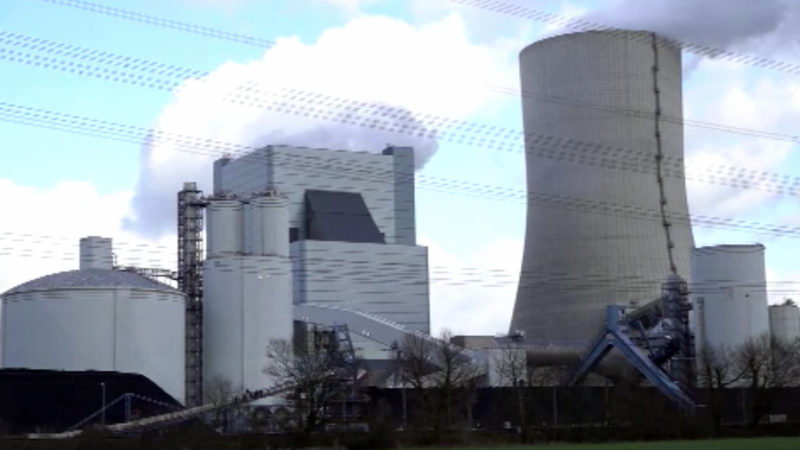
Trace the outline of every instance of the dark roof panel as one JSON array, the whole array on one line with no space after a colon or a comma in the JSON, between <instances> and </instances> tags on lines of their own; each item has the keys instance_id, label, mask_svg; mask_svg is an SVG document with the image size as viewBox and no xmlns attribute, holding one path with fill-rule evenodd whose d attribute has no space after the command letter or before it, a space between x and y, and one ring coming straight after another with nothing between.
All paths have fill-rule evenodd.
<instances>
[{"instance_id":1,"label":"dark roof panel","mask_svg":"<svg viewBox=\"0 0 800 450\"><path fill-rule=\"evenodd\" d=\"M385 243L384 235L379 231L360 193L356 193L316 190L305 190L307 238L313 240L322 240L331 241Z\"/></svg>"}]
</instances>

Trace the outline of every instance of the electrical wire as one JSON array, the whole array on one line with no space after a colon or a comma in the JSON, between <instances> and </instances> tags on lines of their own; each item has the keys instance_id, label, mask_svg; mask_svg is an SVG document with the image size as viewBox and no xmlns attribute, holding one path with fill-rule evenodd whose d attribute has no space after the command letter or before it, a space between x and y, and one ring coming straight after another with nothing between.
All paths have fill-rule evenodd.
<instances>
[{"instance_id":1,"label":"electrical wire","mask_svg":"<svg viewBox=\"0 0 800 450\"><path fill-rule=\"evenodd\" d=\"M420 188L437 192L461 194L474 197L523 203L541 203L554 207L576 211L648 220L662 221L657 209L608 201L584 199L545 193L527 192L521 190L422 175L416 177ZM37 126L39 120L46 120L44 127L73 133L84 134L137 143L143 134L154 141L172 142L173 135L165 132L156 134L147 129L70 115L64 116L51 111L24 109L20 119L11 121ZM338 161L333 155L329 158L298 156L284 154L271 161L264 156L255 156L264 162L321 174L338 175L344 172L353 178L381 183L390 182L394 177L391 167L378 171L373 167ZM800 232L800 227L795 227L695 214L691 215L670 213L669 219L677 223L692 224L703 227L751 231L768 235L797 237ZM197 138L191 139L181 135L175 135L175 142L184 147L175 148L178 151L216 157L220 153L243 154L258 150L254 147ZM7 104L0 103L0 119L6 119ZM260 170L258 166L252 165L246 169L251 172ZM237 177L246 177L247 173L241 172ZM79 131L85 127L89 128L88 132ZM214 150L205 150L208 145Z\"/></svg>"},{"instance_id":2,"label":"electrical wire","mask_svg":"<svg viewBox=\"0 0 800 450\"><path fill-rule=\"evenodd\" d=\"M529 19L551 25L562 26L576 32L599 30L603 31L621 38L646 41L649 37L633 35L628 30L623 30L603 24L578 18L573 18L537 9L513 4L497 0L450 0L451 2L501 14L513 16L523 19ZM662 43L686 50L700 56L720 59L786 73L792 75L800 74L800 65L790 62L776 60L756 55L737 52L711 46L673 38L662 37L658 39Z\"/></svg>"},{"instance_id":3,"label":"electrical wire","mask_svg":"<svg viewBox=\"0 0 800 450\"><path fill-rule=\"evenodd\" d=\"M649 293L663 282L663 276L646 277L636 276L612 276L599 272L584 274L580 276L565 272L546 271L523 271L516 273L505 269L487 266L430 266L423 262L409 262L403 252L382 254L383 260L376 260L373 252L369 249L352 251L347 257L313 255L296 260L294 256L286 259L294 262L295 268L291 273L272 268L270 273L276 275L293 273L299 283L311 282L315 284L326 283L329 293L344 292L343 286L355 283L363 287L358 293L369 294L371 287L387 285L425 287L428 277L431 283L444 286L500 287L521 284L536 284L538 288L569 292L595 291L599 288L609 288L620 294ZM0 255L7 256L42 257L49 259L59 255L62 260L77 260L77 253L62 253L52 250L54 244L76 249L76 245L65 244L66 237L7 232L2 235L26 247L18 253L12 248L0 248ZM688 284L693 293L723 293L725 289L737 288L755 291L769 287L771 294L782 293L792 293L800 291L800 281L780 280L767 282L720 279ZM743 246L739 248L699 248L692 252L725 257L733 253L756 253L764 251L755 247ZM147 250L149 244L114 242L114 249L124 251L125 246ZM249 264L245 261L242 268L253 271L262 270L262 266ZM153 246L156 257L162 257L164 246ZM136 256L128 256L129 264L139 266ZM330 289L337 286L341 289Z\"/></svg>"},{"instance_id":4,"label":"electrical wire","mask_svg":"<svg viewBox=\"0 0 800 450\"><path fill-rule=\"evenodd\" d=\"M274 41L250 35L229 32L199 25L165 18L83 0L38 0L44 2L149 25L257 47L267 49L275 45ZM630 34L612 27L602 24L494 0L449 0L453 2L481 9L526 19L530 19L552 25L563 26L576 31L603 30L609 32L616 32L619 37L630 38ZM800 72L800 65L788 62L775 60L760 56L747 54L681 40L662 38L662 41L704 57L711 57L783 72L794 75Z\"/></svg>"}]
</instances>

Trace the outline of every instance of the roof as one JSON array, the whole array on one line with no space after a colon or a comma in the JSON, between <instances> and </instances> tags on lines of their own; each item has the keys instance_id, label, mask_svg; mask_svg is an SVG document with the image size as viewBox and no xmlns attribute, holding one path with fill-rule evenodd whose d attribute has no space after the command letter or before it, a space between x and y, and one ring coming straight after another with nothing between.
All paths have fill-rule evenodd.
<instances>
[{"instance_id":1,"label":"roof","mask_svg":"<svg viewBox=\"0 0 800 450\"><path fill-rule=\"evenodd\" d=\"M33 291L72 288L129 288L155 290L176 293L180 292L169 286L133 272L117 270L91 269L84 269L55 273L32 280L17 286L5 292L4 295Z\"/></svg>"},{"instance_id":2,"label":"roof","mask_svg":"<svg viewBox=\"0 0 800 450\"><path fill-rule=\"evenodd\" d=\"M316 240L354 242L385 243L384 237L376 225L361 195L357 193L317 190L305 190L308 239Z\"/></svg>"}]
</instances>

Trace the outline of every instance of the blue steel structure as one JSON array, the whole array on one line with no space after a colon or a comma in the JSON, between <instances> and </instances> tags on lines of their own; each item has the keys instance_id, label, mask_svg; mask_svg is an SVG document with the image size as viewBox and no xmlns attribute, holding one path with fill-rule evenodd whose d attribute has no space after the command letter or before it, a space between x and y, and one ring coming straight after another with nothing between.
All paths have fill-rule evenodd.
<instances>
[{"instance_id":1,"label":"blue steel structure","mask_svg":"<svg viewBox=\"0 0 800 450\"><path fill-rule=\"evenodd\" d=\"M691 305L688 299L688 290L685 282L678 275L671 274L662 289L662 295L660 299L626 315L624 305L607 305L605 323L600 335L592 345L569 380L568 385L573 386L579 383L614 347L651 383L661 392L687 412L692 413L697 406L687 391L693 378L694 345L693 336L689 328L688 317Z\"/></svg>"}]
</instances>

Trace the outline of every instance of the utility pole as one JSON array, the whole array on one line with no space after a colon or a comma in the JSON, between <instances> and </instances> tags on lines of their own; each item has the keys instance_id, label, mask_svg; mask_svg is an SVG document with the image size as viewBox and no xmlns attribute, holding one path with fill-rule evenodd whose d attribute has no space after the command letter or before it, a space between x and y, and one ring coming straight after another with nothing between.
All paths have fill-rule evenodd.
<instances>
[{"instance_id":1,"label":"utility pole","mask_svg":"<svg viewBox=\"0 0 800 450\"><path fill-rule=\"evenodd\" d=\"M101 425L105 425L106 419L106 413L105 409L106 405L106 389L105 382L100 382L101 388L101 397L102 401L101 418Z\"/></svg>"}]
</instances>

